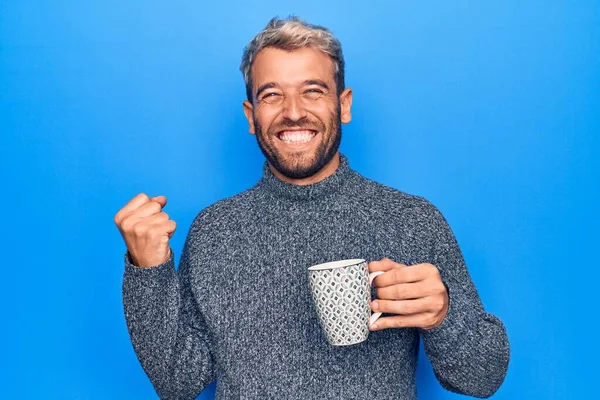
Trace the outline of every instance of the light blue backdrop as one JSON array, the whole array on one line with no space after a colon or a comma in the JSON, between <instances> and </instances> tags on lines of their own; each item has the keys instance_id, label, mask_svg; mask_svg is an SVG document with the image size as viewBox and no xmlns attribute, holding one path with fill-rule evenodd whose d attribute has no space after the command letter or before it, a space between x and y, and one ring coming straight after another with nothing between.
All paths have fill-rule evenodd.
<instances>
[{"instance_id":1,"label":"light blue backdrop","mask_svg":"<svg viewBox=\"0 0 600 400\"><path fill-rule=\"evenodd\" d=\"M238 67L243 46L275 15L295 14L331 28L343 42L347 64L347 83L355 92L354 121L345 128L342 148L356 170L382 183L428 198L442 210L455 232L487 310L502 318L510 334L512 357L507 378L495 399L591 399L598 357L594 324L598 317L598 166L600 116L600 4L596 1L364 1L285 2L281 1L65 1L1 0L0 5L0 131L2 303L0 399L150 399L156 397L131 348L123 317L120 291L124 246L111 218L128 199L141 191L169 196L168 213L180 224L172 245L179 255L190 222L203 207L251 186L259 179L263 159L247 129L240 105L245 93ZM424 399L463 398L443 391L435 379L428 363L423 359L418 370L418 389ZM213 386L200 397L213 398Z\"/></svg>"}]
</instances>

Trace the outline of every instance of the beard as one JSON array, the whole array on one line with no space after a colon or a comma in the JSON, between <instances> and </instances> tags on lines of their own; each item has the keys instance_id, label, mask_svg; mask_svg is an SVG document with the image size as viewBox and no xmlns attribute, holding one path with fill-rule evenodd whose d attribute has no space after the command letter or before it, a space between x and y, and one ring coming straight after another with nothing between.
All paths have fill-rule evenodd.
<instances>
[{"instance_id":1,"label":"beard","mask_svg":"<svg viewBox=\"0 0 600 400\"><path fill-rule=\"evenodd\" d=\"M296 121L284 119L281 123L271 126L265 134L259 121L253 116L256 133L256 138L260 149L270 165L287 178L294 179L303 179L313 176L326 166L333 158L338 151L341 141L342 134L341 109L338 102L335 114L327 126L319 120L311 121L306 118ZM320 133L322 141L312 153L302 152L285 154L276 147L274 143L278 138L278 132L287 128L311 129L318 132L317 137Z\"/></svg>"}]
</instances>

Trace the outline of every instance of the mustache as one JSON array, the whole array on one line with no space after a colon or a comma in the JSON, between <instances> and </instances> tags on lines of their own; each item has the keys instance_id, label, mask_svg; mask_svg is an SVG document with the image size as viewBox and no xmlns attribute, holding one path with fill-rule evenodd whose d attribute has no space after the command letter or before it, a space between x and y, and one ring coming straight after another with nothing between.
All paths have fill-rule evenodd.
<instances>
[{"instance_id":1,"label":"mustache","mask_svg":"<svg viewBox=\"0 0 600 400\"><path fill-rule=\"evenodd\" d=\"M269 133L277 133L284 130L292 128L320 131L326 130L322 123L315 121L311 121L305 118L302 119L297 121L294 121L287 119L282 120L281 122L269 128Z\"/></svg>"}]
</instances>

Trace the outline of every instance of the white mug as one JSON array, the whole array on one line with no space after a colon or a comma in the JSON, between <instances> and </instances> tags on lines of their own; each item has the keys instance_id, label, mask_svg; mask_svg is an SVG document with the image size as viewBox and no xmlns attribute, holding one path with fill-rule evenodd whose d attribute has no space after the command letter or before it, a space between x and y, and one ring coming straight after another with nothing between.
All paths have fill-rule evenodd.
<instances>
[{"instance_id":1,"label":"white mug","mask_svg":"<svg viewBox=\"0 0 600 400\"><path fill-rule=\"evenodd\" d=\"M364 259L348 259L315 265L308 268L309 278L313 300L322 326L325 331L329 343L336 346L356 344L366 340L369 334L369 326L380 317L382 313L372 313L370 308L372 280L385 272L381 271L369 273L367 263Z\"/></svg>"}]
</instances>

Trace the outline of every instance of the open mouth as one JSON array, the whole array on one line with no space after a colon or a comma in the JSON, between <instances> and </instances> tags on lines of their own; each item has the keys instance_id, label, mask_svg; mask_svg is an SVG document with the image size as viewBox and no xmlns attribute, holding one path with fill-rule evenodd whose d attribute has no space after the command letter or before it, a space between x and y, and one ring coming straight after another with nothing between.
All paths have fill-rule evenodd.
<instances>
[{"instance_id":1,"label":"open mouth","mask_svg":"<svg viewBox=\"0 0 600 400\"><path fill-rule=\"evenodd\" d=\"M285 130L278 133L277 136L280 140L287 144L301 144L310 142L317 134L317 131L311 130Z\"/></svg>"}]
</instances>

